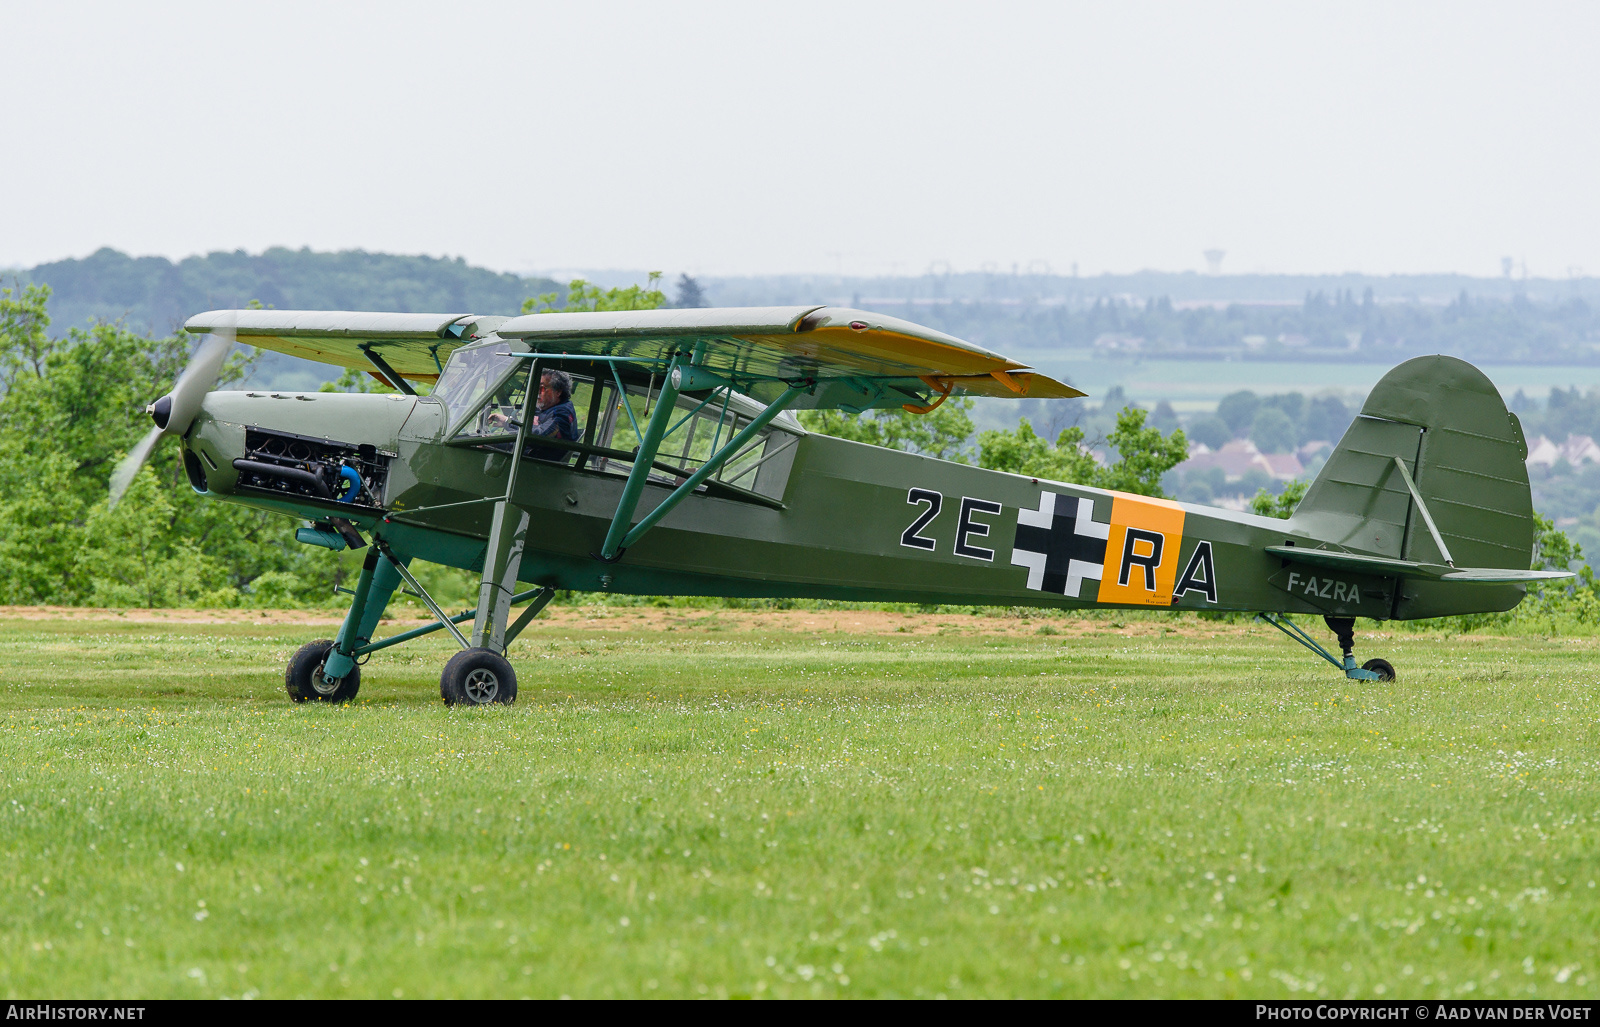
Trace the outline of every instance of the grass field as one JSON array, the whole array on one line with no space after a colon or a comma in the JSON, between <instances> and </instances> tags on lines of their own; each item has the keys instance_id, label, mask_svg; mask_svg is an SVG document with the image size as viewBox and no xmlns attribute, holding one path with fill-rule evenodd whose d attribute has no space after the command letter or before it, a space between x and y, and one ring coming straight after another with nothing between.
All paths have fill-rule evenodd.
<instances>
[{"instance_id":1,"label":"grass field","mask_svg":"<svg viewBox=\"0 0 1600 1027\"><path fill-rule=\"evenodd\" d=\"M285 623L201 625L49 620L0 620L0 739L7 779L0 805L0 991L7 996L1487 996L1593 997L1600 989L1600 770L1593 689L1597 641L1400 636L1360 640L1359 655L1391 658L1402 678L1388 686L1341 681L1269 630L1189 621L1045 622L1000 634L963 615L905 620L923 631L784 630L783 622L688 614L670 622L541 625L514 649L522 695L513 709L448 710L437 699L442 643L376 654L354 705L292 707L282 693L282 665L293 648L329 630Z\"/></svg>"}]
</instances>

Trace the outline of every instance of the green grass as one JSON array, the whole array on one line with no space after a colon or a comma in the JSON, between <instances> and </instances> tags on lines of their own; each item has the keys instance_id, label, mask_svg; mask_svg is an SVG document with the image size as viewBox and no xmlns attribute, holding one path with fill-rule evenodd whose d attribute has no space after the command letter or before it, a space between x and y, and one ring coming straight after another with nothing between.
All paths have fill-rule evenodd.
<instances>
[{"instance_id":1,"label":"green grass","mask_svg":"<svg viewBox=\"0 0 1600 1027\"><path fill-rule=\"evenodd\" d=\"M522 697L513 709L445 710L436 697L442 644L380 652L367 667L361 700L345 708L289 705L280 668L309 629L0 621L0 745L8 778L0 803L0 991L9 996L1374 996L1594 996L1600 973L1594 641L1401 636L1360 643L1359 655L1391 658L1402 678L1390 686L1341 681L1266 629L1217 628L1223 636L748 635L733 631L604 635L543 627L514 650Z\"/></svg>"}]
</instances>

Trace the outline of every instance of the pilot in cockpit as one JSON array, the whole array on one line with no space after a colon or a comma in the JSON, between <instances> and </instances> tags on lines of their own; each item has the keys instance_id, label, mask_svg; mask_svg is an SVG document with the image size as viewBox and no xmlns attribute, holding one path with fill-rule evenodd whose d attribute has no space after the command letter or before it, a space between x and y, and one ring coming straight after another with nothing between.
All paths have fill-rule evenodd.
<instances>
[{"instance_id":1,"label":"pilot in cockpit","mask_svg":"<svg viewBox=\"0 0 1600 1027\"><path fill-rule=\"evenodd\" d=\"M535 411L527 430L528 438L523 451L523 457L553 461L563 461L570 452L566 449L539 443L538 438L551 438L571 442L579 438L575 407L571 400L572 382L569 375L559 370L547 370L542 373ZM486 418L491 425L514 430L521 426L517 418L493 411Z\"/></svg>"}]
</instances>

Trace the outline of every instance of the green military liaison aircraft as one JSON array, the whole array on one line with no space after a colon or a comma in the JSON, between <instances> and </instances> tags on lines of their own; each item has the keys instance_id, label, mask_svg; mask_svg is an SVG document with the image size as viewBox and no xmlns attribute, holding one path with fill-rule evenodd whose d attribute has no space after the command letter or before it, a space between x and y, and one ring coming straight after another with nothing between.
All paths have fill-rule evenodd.
<instances>
[{"instance_id":1,"label":"green military liaison aircraft","mask_svg":"<svg viewBox=\"0 0 1600 1027\"><path fill-rule=\"evenodd\" d=\"M809 408L931 410L951 395L1064 399L1084 394L992 351L908 322L848 308L808 306L536 314L519 316L248 310L211 311L189 319L187 330L208 335L171 391L148 408L156 426L121 464L111 486L117 499L163 435L178 437L189 482L199 494L305 519L297 539L333 550L370 547L338 637L306 644L289 660L285 686L294 701L345 701L357 694L363 657L431 631L448 630L460 647L441 672L441 695L448 704L512 703L518 686L506 649L559 589L625 593L1037 606L1247 611L1259 614L1356 680L1393 680L1394 668L1381 658L1355 663L1354 617L1408 620L1511 609L1531 582L1569 575L1529 569L1535 535L1523 432L1492 383L1472 365L1446 355L1411 359L1385 375L1288 521L1008 474L805 432L791 411ZM211 391L234 341L370 372L399 391L397 395ZM482 573L477 609L449 616L407 569L415 557ZM572 385L576 439L533 436L540 384L558 369ZM373 636L391 596L403 583L423 601L438 622L377 640ZM1340 659L1288 619L1289 614L1321 614L1339 641Z\"/></svg>"}]
</instances>

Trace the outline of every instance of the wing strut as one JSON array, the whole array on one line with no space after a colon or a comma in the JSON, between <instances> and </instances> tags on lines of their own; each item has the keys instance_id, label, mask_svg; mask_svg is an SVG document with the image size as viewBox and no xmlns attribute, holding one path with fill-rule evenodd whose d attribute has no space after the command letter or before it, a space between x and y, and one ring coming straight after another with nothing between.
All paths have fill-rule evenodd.
<instances>
[{"instance_id":1,"label":"wing strut","mask_svg":"<svg viewBox=\"0 0 1600 1027\"><path fill-rule=\"evenodd\" d=\"M624 552L715 472L813 384L808 381L796 386L791 384L741 431L736 434L636 524L631 523L661 442L667 434L679 390L674 384L674 370L680 366L675 356L665 373L654 410L643 434L629 476L598 558L614 563Z\"/></svg>"},{"instance_id":2,"label":"wing strut","mask_svg":"<svg viewBox=\"0 0 1600 1027\"><path fill-rule=\"evenodd\" d=\"M531 615L519 621L508 638L506 631L531 520L530 512L513 500L537 406L536 402L543 372L541 359L537 355L532 359L526 381L520 421L511 453L511 461L504 497L495 502L487 544L471 640L471 648L487 648L502 656L510 641L531 619Z\"/></svg>"},{"instance_id":3,"label":"wing strut","mask_svg":"<svg viewBox=\"0 0 1600 1027\"><path fill-rule=\"evenodd\" d=\"M673 383L673 371L678 365L678 358L674 354L663 378L662 389L645 431L639 436L640 445L598 558L612 563L620 557L623 539L643 491L649 473L675 408L678 390ZM624 399L624 405L628 406L625 393L619 393Z\"/></svg>"},{"instance_id":4,"label":"wing strut","mask_svg":"<svg viewBox=\"0 0 1600 1027\"><path fill-rule=\"evenodd\" d=\"M403 379L380 354L375 351L370 344L362 344L360 348L367 358L389 382L397 390L407 395L416 396L417 394L410 384Z\"/></svg>"},{"instance_id":5,"label":"wing strut","mask_svg":"<svg viewBox=\"0 0 1600 1027\"><path fill-rule=\"evenodd\" d=\"M621 541L620 550L632 545L647 531L657 523L673 508L720 468L725 462L751 440L775 417L806 390L791 385L787 390L693 473L653 510L632 527Z\"/></svg>"}]
</instances>

